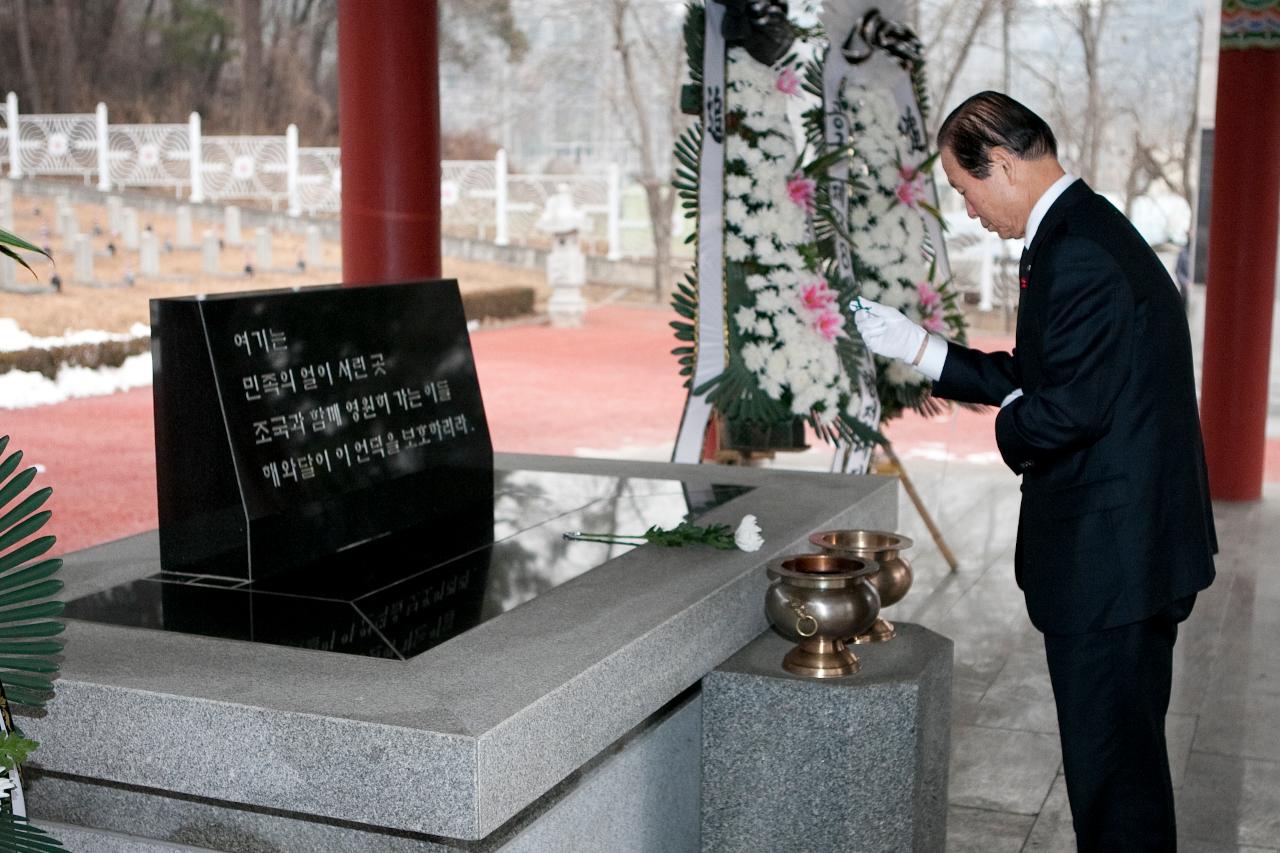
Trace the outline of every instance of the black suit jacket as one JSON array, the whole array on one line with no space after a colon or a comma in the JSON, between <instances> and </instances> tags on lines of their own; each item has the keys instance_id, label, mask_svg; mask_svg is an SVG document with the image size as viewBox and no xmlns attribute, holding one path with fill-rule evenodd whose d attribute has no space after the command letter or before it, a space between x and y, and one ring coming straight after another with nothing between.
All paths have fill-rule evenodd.
<instances>
[{"instance_id":1,"label":"black suit jacket","mask_svg":"<svg viewBox=\"0 0 1280 853\"><path fill-rule=\"evenodd\" d=\"M1146 619L1169 603L1207 587L1214 577L1212 555L1218 551L1198 416L1189 332L1179 294L1157 256L1120 212L1078 180L1051 205L1023 259L1016 345L1013 353L985 353L951 343L934 395L959 401L997 405L1016 387L1025 393L998 412L995 427L998 446L1006 463L1023 478L1015 570L1034 626L1048 634L1078 634Z\"/></svg>"}]
</instances>

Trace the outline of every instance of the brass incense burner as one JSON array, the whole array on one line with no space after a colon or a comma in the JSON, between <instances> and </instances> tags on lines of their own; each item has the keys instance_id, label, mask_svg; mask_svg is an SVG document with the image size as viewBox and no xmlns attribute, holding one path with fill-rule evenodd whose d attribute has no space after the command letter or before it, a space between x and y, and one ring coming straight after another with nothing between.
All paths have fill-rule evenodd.
<instances>
[{"instance_id":1,"label":"brass incense burner","mask_svg":"<svg viewBox=\"0 0 1280 853\"><path fill-rule=\"evenodd\" d=\"M771 622L782 635L798 643L784 658L782 667L793 674L817 678L838 677L858 672L860 664L844 640L869 630L881 606L878 594L867 580L878 568L870 559L822 554L808 554L785 557L769 566L768 575L774 581L766 594L766 612Z\"/></svg>"},{"instance_id":2,"label":"brass incense burner","mask_svg":"<svg viewBox=\"0 0 1280 853\"><path fill-rule=\"evenodd\" d=\"M872 530L847 529L816 532L808 537L811 543L829 555L863 559L878 564L878 570L868 578L878 591L882 608L889 607L902 599L911 586L912 574L910 565L900 553L914 544L910 538L894 533ZM868 632L851 635L854 644L888 641L896 635L896 630L890 621L878 616Z\"/></svg>"}]
</instances>

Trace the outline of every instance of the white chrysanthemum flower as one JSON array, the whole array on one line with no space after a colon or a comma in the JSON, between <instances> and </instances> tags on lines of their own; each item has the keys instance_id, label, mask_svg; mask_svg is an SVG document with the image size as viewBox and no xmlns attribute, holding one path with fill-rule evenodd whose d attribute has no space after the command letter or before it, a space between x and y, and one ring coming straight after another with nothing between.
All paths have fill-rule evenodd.
<instances>
[{"instance_id":1,"label":"white chrysanthemum flower","mask_svg":"<svg viewBox=\"0 0 1280 853\"><path fill-rule=\"evenodd\" d=\"M725 233L724 249L725 255L729 260L737 262L746 261L751 255L751 247L743 238L731 232Z\"/></svg>"},{"instance_id":2,"label":"white chrysanthemum flower","mask_svg":"<svg viewBox=\"0 0 1280 853\"><path fill-rule=\"evenodd\" d=\"M744 237L750 238L754 242L760 237L768 233L763 224L763 216L758 213L753 214L746 214L741 219L734 220Z\"/></svg>"},{"instance_id":3,"label":"white chrysanthemum flower","mask_svg":"<svg viewBox=\"0 0 1280 853\"><path fill-rule=\"evenodd\" d=\"M754 552L760 549L764 543L760 527L754 515L750 514L744 516L734 535L735 543L739 549L745 552Z\"/></svg>"},{"instance_id":4,"label":"white chrysanthemum flower","mask_svg":"<svg viewBox=\"0 0 1280 853\"><path fill-rule=\"evenodd\" d=\"M779 348L772 351L769 355L764 368L764 372L766 379L781 384L786 374L788 363L788 358L783 348Z\"/></svg>"},{"instance_id":5,"label":"white chrysanthemum flower","mask_svg":"<svg viewBox=\"0 0 1280 853\"><path fill-rule=\"evenodd\" d=\"M755 313L750 307L742 306L733 315L735 323L740 332L749 333L755 325Z\"/></svg>"},{"instance_id":6,"label":"white chrysanthemum flower","mask_svg":"<svg viewBox=\"0 0 1280 853\"><path fill-rule=\"evenodd\" d=\"M775 133L771 133L760 140L760 147L767 153L775 157L789 157L793 158L797 155L794 142L790 139Z\"/></svg>"},{"instance_id":7,"label":"white chrysanthemum flower","mask_svg":"<svg viewBox=\"0 0 1280 853\"><path fill-rule=\"evenodd\" d=\"M748 342L741 349L741 355L745 366L754 373L762 372L771 350L767 344L760 342Z\"/></svg>"},{"instance_id":8,"label":"white chrysanthemum flower","mask_svg":"<svg viewBox=\"0 0 1280 853\"><path fill-rule=\"evenodd\" d=\"M804 259L794 245L790 245L781 250L781 254L783 258L783 262L791 271L798 271L804 268ZM797 240L794 243L802 242Z\"/></svg>"},{"instance_id":9,"label":"white chrysanthemum flower","mask_svg":"<svg viewBox=\"0 0 1280 853\"><path fill-rule=\"evenodd\" d=\"M724 211L724 218L727 223L734 223L740 225L746 221L748 217L747 205L737 198L730 198L725 202Z\"/></svg>"},{"instance_id":10,"label":"white chrysanthemum flower","mask_svg":"<svg viewBox=\"0 0 1280 853\"><path fill-rule=\"evenodd\" d=\"M775 247L772 240L768 239L762 239L757 249L757 258L763 265L772 267L781 265L781 254Z\"/></svg>"},{"instance_id":11,"label":"white chrysanthemum flower","mask_svg":"<svg viewBox=\"0 0 1280 853\"><path fill-rule=\"evenodd\" d=\"M879 302L890 307L901 309L911 301L907 290L898 283L888 283L880 295Z\"/></svg>"},{"instance_id":12,"label":"white chrysanthemum flower","mask_svg":"<svg viewBox=\"0 0 1280 853\"><path fill-rule=\"evenodd\" d=\"M726 195L730 197L740 198L748 196L752 193L753 183L752 179L748 176L742 175L728 175L725 180L726 191Z\"/></svg>"},{"instance_id":13,"label":"white chrysanthemum flower","mask_svg":"<svg viewBox=\"0 0 1280 853\"><path fill-rule=\"evenodd\" d=\"M758 291L769 285L769 279L764 276L756 274L746 276L745 283L748 289L754 291Z\"/></svg>"},{"instance_id":14,"label":"white chrysanthemum flower","mask_svg":"<svg viewBox=\"0 0 1280 853\"><path fill-rule=\"evenodd\" d=\"M757 309L771 315L778 313L782 308L784 304L783 300L778 290L772 287L764 287L757 292L756 299ZM764 279L763 275L755 278Z\"/></svg>"}]
</instances>

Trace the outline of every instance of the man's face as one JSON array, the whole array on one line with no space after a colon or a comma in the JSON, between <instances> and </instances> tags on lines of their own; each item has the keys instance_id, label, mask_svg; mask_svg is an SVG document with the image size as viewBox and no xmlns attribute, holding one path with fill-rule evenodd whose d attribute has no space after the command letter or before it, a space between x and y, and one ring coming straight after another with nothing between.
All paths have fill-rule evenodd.
<instances>
[{"instance_id":1,"label":"man's face","mask_svg":"<svg viewBox=\"0 0 1280 853\"><path fill-rule=\"evenodd\" d=\"M1025 210L1022 194L1017 191L1012 167L994 156L989 175L981 180L970 174L958 163L949 147L943 147L941 154L941 164L950 184L964 199L967 213L970 217L979 219L984 229L994 232L1004 239L1016 239L1024 236L1029 210Z\"/></svg>"}]
</instances>

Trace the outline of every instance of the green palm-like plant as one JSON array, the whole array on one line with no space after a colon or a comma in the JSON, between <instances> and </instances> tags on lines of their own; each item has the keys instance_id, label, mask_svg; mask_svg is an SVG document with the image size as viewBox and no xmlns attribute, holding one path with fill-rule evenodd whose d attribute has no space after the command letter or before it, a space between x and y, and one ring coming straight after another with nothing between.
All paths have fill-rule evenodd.
<instances>
[{"instance_id":1,"label":"green palm-like plant","mask_svg":"<svg viewBox=\"0 0 1280 853\"><path fill-rule=\"evenodd\" d=\"M38 472L32 466L19 471L23 455L20 450L4 457L10 439L7 435L0 438L0 536L0 720L3 724L3 735L0 739L0 764L5 770L16 768L38 744L23 738L10 713L9 703L41 709L51 697L58 670L57 658L64 643L55 637L65 629L63 623L55 618L63 612L64 602L53 598L62 590L63 582L52 577L63 567L61 558L42 559L56 541L52 535L37 536L53 513L43 508L53 491L47 486L23 496ZM28 823L24 815L14 813L15 796L0 801L0 848L18 851L47 851L63 849L57 840Z\"/></svg>"}]
</instances>

